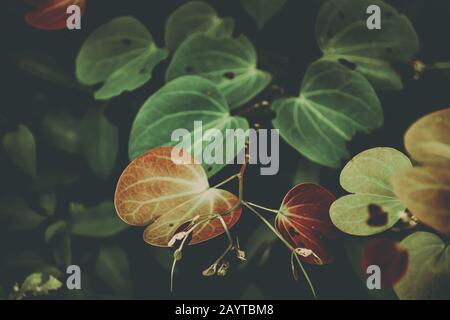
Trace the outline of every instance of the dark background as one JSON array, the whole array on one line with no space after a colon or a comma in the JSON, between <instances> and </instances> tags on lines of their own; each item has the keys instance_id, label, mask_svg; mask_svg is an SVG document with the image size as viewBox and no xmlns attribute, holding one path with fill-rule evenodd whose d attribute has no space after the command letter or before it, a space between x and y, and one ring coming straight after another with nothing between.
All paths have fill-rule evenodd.
<instances>
[{"instance_id":1,"label":"dark background","mask_svg":"<svg viewBox=\"0 0 450 320\"><path fill-rule=\"evenodd\" d=\"M20 0L9 0L2 3L1 22L6 35L2 42L5 65L2 69L2 102L0 108L0 136L16 128L18 124L26 124L36 136L39 168L50 167L63 167L76 172L79 177L76 183L57 189L59 216L67 215L67 203L72 200L92 206L103 200L112 200L116 181L127 163L128 133L137 110L150 95L163 85L163 76L170 58L158 65L153 72L153 79L134 92L123 94L106 103L95 101L89 92L43 81L17 65L18 56L26 53L28 57L50 56L68 74L73 75L76 55L86 37L99 26L118 16L133 15L148 27L159 47L164 46L164 27L167 16L186 1L172 0L89 0L80 31L39 31L25 24L23 16L29 7ZM135 298L196 298L217 299L251 297L298 299L311 297L303 277L295 283L290 270L289 253L279 241L274 244L269 259L261 266L251 260L246 267L238 269L238 262L233 260L230 274L224 278L203 278L200 272L214 261L227 244L225 236L185 249L183 260L179 263L175 281L175 292L170 295L168 264L170 257L169 249L152 248L141 240L143 229L133 227L113 239L101 241L73 238L73 263L81 266L84 274L90 281L82 297L99 298L121 298L100 281L93 271L93 262L100 242L115 243L125 248L129 258ZM251 39L259 55L259 68L273 73L273 83L285 88L285 95L297 95L307 66L321 55L315 40L315 20L322 1L306 0L288 0L284 8L260 31L237 0L210 1L221 17L233 16L236 23L236 34L244 33ZM50 110L66 110L79 117L92 105L105 105L109 119L120 128L120 143L119 159L112 177L106 181L97 180L82 158L67 155L49 147L39 132L43 115ZM443 72L428 72L418 81L413 81L407 66L398 66L405 78L405 89L397 92L379 92L385 115L385 125L369 135L357 135L349 145L350 154L354 155L369 148L380 146L388 146L403 150L403 135L408 126L420 117L435 110L446 108L450 103L450 78ZM399 0L389 2L408 15L416 29L421 41L421 51L418 57L427 64L450 59L449 37L450 23L450 6L446 0ZM246 199L276 209L292 184L293 176L302 160L294 149L282 142L280 153L280 173L275 176L260 176L258 166L251 166L247 173L245 187ZM329 266L307 268L321 298L362 299L371 297L353 271L341 241L336 244L337 260ZM2 260L7 260L10 255L22 250L38 252L46 259L50 259L50 250L42 243L43 228L29 233L20 234L0 231L0 252ZM36 206L35 195L30 191L28 178L16 171L2 150L0 161L0 194L19 194ZM232 230L239 238L244 249L248 250L248 238L262 223L246 210L240 221ZM339 170L321 168L319 182L339 197L344 192L339 186ZM5 289L27 276L21 269L2 270L0 281ZM258 112L250 116L250 121L269 126L271 113ZM236 172L237 167L230 166L213 178L211 185ZM263 98L272 99L278 96L268 89L254 100L259 101ZM249 285L255 289L253 295L244 295L250 292ZM62 293L53 297L68 297Z\"/></svg>"}]
</instances>

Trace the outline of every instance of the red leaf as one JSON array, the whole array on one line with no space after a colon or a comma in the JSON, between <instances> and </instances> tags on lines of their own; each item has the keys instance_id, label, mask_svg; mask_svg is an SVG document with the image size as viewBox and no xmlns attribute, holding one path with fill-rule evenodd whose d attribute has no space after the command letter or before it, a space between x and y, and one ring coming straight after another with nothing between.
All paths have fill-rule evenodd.
<instances>
[{"instance_id":1,"label":"red leaf","mask_svg":"<svg viewBox=\"0 0 450 320\"><path fill-rule=\"evenodd\" d=\"M281 234L290 244L296 248L303 248L311 250L314 254L305 257L300 255L300 259L308 263L317 265L330 263L333 259L331 251L326 241L337 237L339 233L332 223L329 214L329 209L335 198L330 192L318 184L310 183L305 183L296 186L289 191L283 200L280 210L275 220L275 225L277 229Z\"/></svg>"},{"instance_id":2,"label":"red leaf","mask_svg":"<svg viewBox=\"0 0 450 320\"><path fill-rule=\"evenodd\" d=\"M120 218L129 224L137 226L147 226L144 235L144 240L152 245L166 247L171 245L174 235L181 231L187 231L181 229L193 220L198 221L199 225L193 232L190 244L195 244L208 240L225 232L220 220L216 218L202 223L202 219L210 217L212 213L224 213L238 203L238 198L230 192L214 188L210 188L205 171L192 155L182 150L171 147L160 147L152 150L131 162L122 174L118 182L115 194L115 207ZM222 217L229 229L239 220L241 213L241 207Z\"/></svg>"},{"instance_id":3,"label":"red leaf","mask_svg":"<svg viewBox=\"0 0 450 320\"><path fill-rule=\"evenodd\" d=\"M366 274L367 268L371 265L376 265L380 267L381 273L381 288L391 288L405 275L407 268L409 259L409 255L407 250L400 247L397 242L386 238L382 238L380 239L374 239L369 241L364 250L361 256L361 266L363 274Z\"/></svg>"},{"instance_id":4,"label":"red leaf","mask_svg":"<svg viewBox=\"0 0 450 320\"><path fill-rule=\"evenodd\" d=\"M71 5L78 5L80 8L82 13L84 13L86 6L86 0L42 0L40 1L35 1L36 5L34 9L26 14L25 17L26 22L31 26L38 29L49 30L57 30L66 28L66 23L68 16L67 12L67 8Z\"/></svg>"}]
</instances>

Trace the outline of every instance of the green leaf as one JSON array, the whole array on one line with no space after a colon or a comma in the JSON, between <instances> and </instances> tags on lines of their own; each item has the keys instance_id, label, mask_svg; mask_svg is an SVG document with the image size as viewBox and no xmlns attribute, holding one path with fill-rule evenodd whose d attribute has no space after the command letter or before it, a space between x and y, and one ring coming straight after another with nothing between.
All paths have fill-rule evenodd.
<instances>
[{"instance_id":1,"label":"green leaf","mask_svg":"<svg viewBox=\"0 0 450 320\"><path fill-rule=\"evenodd\" d=\"M6 153L12 162L21 170L25 173L30 175L31 177L35 178L37 173L36 154L36 145L34 137L32 133L27 126L23 125L19 125L17 131L6 134L3 139L3 143Z\"/></svg>"},{"instance_id":2,"label":"green leaf","mask_svg":"<svg viewBox=\"0 0 450 320\"><path fill-rule=\"evenodd\" d=\"M42 273L33 273L26 278L20 288L19 295L20 298L24 296L28 293L30 293L34 296L38 296L50 294L48 292L57 290L62 287L62 282L57 279L51 275L46 276Z\"/></svg>"},{"instance_id":3,"label":"green leaf","mask_svg":"<svg viewBox=\"0 0 450 320\"><path fill-rule=\"evenodd\" d=\"M76 62L76 74L79 81L86 85L92 85L103 82L103 86L95 92L95 98L100 100L109 99L119 95L125 91L131 91L141 86L150 80L153 68L168 55L167 50L157 48L152 36L145 27L135 18L128 16L116 18L97 29L87 38L79 52Z\"/></svg>"},{"instance_id":4,"label":"green leaf","mask_svg":"<svg viewBox=\"0 0 450 320\"><path fill-rule=\"evenodd\" d=\"M374 148L365 151L359 154L349 161L342 171L340 177L341 186L347 191L354 194L342 197L334 202L330 209L330 214L333 224L342 231L353 235L366 236L376 234L384 231L392 227L399 219L405 207L395 196L391 183L391 179L396 172L403 169L412 167L410 160L403 153L391 148ZM369 209L369 205L378 205L387 216L386 224L381 225L371 225L367 222L371 216Z\"/></svg>"},{"instance_id":5,"label":"green leaf","mask_svg":"<svg viewBox=\"0 0 450 320\"><path fill-rule=\"evenodd\" d=\"M84 155L90 167L100 178L105 179L110 176L112 170L117 160L119 132L117 127L111 124L105 116L100 108L95 108L88 111L80 122L81 147Z\"/></svg>"},{"instance_id":6,"label":"green leaf","mask_svg":"<svg viewBox=\"0 0 450 320\"><path fill-rule=\"evenodd\" d=\"M71 247L71 241L67 223L63 221L59 221L54 223L47 227L45 231L45 239L46 243L50 245L53 250L53 254L56 264L63 267L68 267L71 263L72 258Z\"/></svg>"},{"instance_id":7,"label":"green leaf","mask_svg":"<svg viewBox=\"0 0 450 320\"><path fill-rule=\"evenodd\" d=\"M47 216L52 216L54 215L57 203L56 194L53 192L47 192L49 193L42 194L39 198L39 202L40 206L45 212Z\"/></svg>"},{"instance_id":8,"label":"green leaf","mask_svg":"<svg viewBox=\"0 0 450 320\"><path fill-rule=\"evenodd\" d=\"M403 85L400 76L391 66L393 62L405 63L410 61L419 50L419 39L409 19L392 6L380 0L329 0L323 5L317 18L316 33L318 44L326 59L335 61L344 60L355 65L357 71L364 75L376 89L401 89ZM370 5L378 5L381 9L381 30L371 30L367 28L367 19L371 16L365 12Z\"/></svg>"},{"instance_id":9,"label":"green leaf","mask_svg":"<svg viewBox=\"0 0 450 320\"><path fill-rule=\"evenodd\" d=\"M257 57L256 52L251 42L243 35L236 38L228 37L215 37L208 34L201 33L197 33L192 35L182 43L176 51L166 73L166 81L170 81L183 75L198 75L208 79L215 83L220 91L223 93L231 109L241 106L250 100L263 90L271 82L271 75L264 71L257 69Z\"/></svg>"},{"instance_id":10,"label":"green leaf","mask_svg":"<svg viewBox=\"0 0 450 320\"><path fill-rule=\"evenodd\" d=\"M255 21L259 29L262 29L265 24L276 14L280 11L285 4L287 0L241 0L242 5L247 12Z\"/></svg>"},{"instance_id":11,"label":"green leaf","mask_svg":"<svg viewBox=\"0 0 450 320\"><path fill-rule=\"evenodd\" d=\"M80 149L80 145L79 124L78 120L70 114L60 112L62 113L55 113L47 114L44 118L42 126L43 128L44 134L47 139L52 145L61 150L70 153L75 154L79 153Z\"/></svg>"},{"instance_id":12,"label":"green leaf","mask_svg":"<svg viewBox=\"0 0 450 320\"><path fill-rule=\"evenodd\" d=\"M257 286L253 284L250 284L246 286L242 294L241 299L242 300L264 300L264 296L262 292Z\"/></svg>"},{"instance_id":13,"label":"green leaf","mask_svg":"<svg viewBox=\"0 0 450 320\"><path fill-rule=\"evenodd\" d=\"M16 59L17 65L19 68L38 78L60 86L66 87L71 89L86 90L86 88L82 87L67 70L65 70L56 62L54 58L40 52L26 52L18 55Z\"/></svg>"},{"instance_id":14,"label":"green leaf","mask_svg":"<svg viewBox=\"0 0 450 320\"><path fill-rule=\"evenodd\" d=\"M114 206L112 202L103 202L94 207L88 208L81 207L71 204L71 214L72 218L71 223L71 233L75 235L96 238L104 238L113 236L123 231L128 228L128 225L123 222L117 215Z\"/></svg>"},{"instance_id":15,"label":"green leaf","mask_svg":"<svg viewBox=\"0 0 450 320\"><path fill-rule=\"evenodd\" d=\"M312 162L302 156L298 162L297 169L294 171L292 180L291 185L293 187L299 184L311 182L314 183L319 183L320 179L320 171L321 167L313 162Z\"/></svg>"},{"instance_id":16,"label":"green leaf","mask_svg":"<svg viewBox=\"0 0 450 320\"><path fill-rule=\"evenodd\" d=\"M35 180L31 186L32 191L43 192L50 191L59 186L65 185L69 185L76 182L79 176L79 172L72 168L57 168L53 167L48 170L38 174L38 176Z\"/></svg>"},{"instance_id":17,"label":"green leaf","mask_svg":"<svg viewBox=\"0 0 450 320\"><path fill-rule=\"evenodd\" d=\"M174 146L180 142L170 140L175 129L185 128L189 131L188 135L182 136L191 140L191 148L185 149L198 159L202 159L203 149L209 145L215 145L221 141L210 142L210 137L207 130L213 128L220 130L223 136L226 137L226 129L248 129L248 123L246 119L230 115L228 104L218 88L209 80L196 76L185 76L168 83L149 98L140 109L134 121L131 132L129 146L129 153L130 159L134 159L146 152L159 146ZM226 164L212 164L202 163L209 177L213 175L223 168ZM203 127L203 148L199 148L201 141L193 141L199 133L198 129L194 132L194 121L202 121ZM243 145L235 148L233 156L242 149ZM226 150L225 141L230 139L223 139L222 150ZM236 138L233 145L239 145ZM225 158L226 152L223 152Z\"/></svg>"},{"instance_id":18,"label":"green leaf","mask_svg":"<svg viewBox=\"0 0 450 320\"><path fill-rule=\"evenodd\" d=\"M31 230L37 228L46 218L34 212L22 198L15 196L4 196L0 198L0 225L1 227L17 231L22 231Z\"/></svg>"},{"instance_id":19,"label":"green leaf","mask_svg":"<svg viewBox=\"0 0 450 320\"><path fill-rule=\"evenodd\" d=\"M23 251L21 252L15 252L11 254L5 254L0 264L1 270L4 275L13 275L26 273L27 274L34 272L39 272L52 275L56 277L61 277L62 275L61 271L57 267L50 265L39 255L34 251Z\"/></svg>"},{"instance_id":20,"label":"green leaf","mask_svg":"<svg viewBox=\"0 0 450 320\"><path fill-rule=\"evenodd\" d=\"M246 266L251 262L255 262L259 267L265 264L269 258L271 249L276 240L278 239L276 235L268 229L266 225L261 225L254 230L243 249L245 249L247 262L239 265L242 268Z\"/></svg>"},{"instance_id":21,"label":"green leaf","mask_svg":"<svg viewBox=\"0 0 450 320\"><path fill-rule=\"evenodd\" d=\"M328 167L339 167L343 158L348 158L349 154L346 147L346 141L350 141L357 132L367 133L383 124L383 112L378 98L369 82L361 75L335 62L320 60L311 64L306 73L299 96L295 98L287 98L276 100L271 107L276 113L276 117L273 121L274 128L279 129L281 137L303 155L312 161Z\"/></svg>"},{"instance_id":22,"label":"green leaf","mask_svg":"<svg viewBox=\"0 0 450 320\"><path fill-rule=\"evenodd\" d=\"M99 255L95 266L96 272L100 279L103 281L112 289L117 293L126 297L130 297L132 292L131 283L131 276L129 268L129 264L127 256L122 248L115 246L107 246L100 249Z\"/></svg>"},{"instance_id":23,"label":"green leaf","mask_svg":"<svg viewBox=\"0 0 450 320\"><path fill-rule=\"evenodd\" d=\"M410 168L397 172L393 177L392 182L395 194L400 200L412 213L417 218L423 223L445 235L450 236L450 169L441 167L425 167L421 168Z\"/></svg>"},{"instance_id":24,"label":"green leaf","mask_svg":"<svg viewBox=\"0 0 450 320\"><path fill-rule=\"evenodd\" d=\"M196 32L204 32L212 35L223 36L229 36L232 34L234 27L234 20L231 18L220 18L215 10L208 3L200 1L191 1L181 6L170 15L166 23L165 30L165 43L167 48L171 51L175 50L188 36Z\"/></svg>"},{"instance_id":25,"label":"green leaf","mask_svg":"<svg viewBox=\"0 0 450 320\"><path fill-rule=\"evenodd\" d=\"M416 232L402 240L401 245L407 249L409 253L409 263L407 271L404 277L396 284L394 288L400 299L409 300L435 300L439 299L446 300L450 300L450 245L446 243L438 236L427 232Z\"/></svg>"}]
</instances>

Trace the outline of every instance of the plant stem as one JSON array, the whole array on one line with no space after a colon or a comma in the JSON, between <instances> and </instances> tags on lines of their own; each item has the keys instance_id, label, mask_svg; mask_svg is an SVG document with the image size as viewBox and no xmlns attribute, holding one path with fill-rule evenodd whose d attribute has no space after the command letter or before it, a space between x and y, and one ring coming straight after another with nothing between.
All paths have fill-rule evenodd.
<instances>
[{"instance_id":1,"label":"plant stem","mask_svg":"<svg viewBox=\"0 0 450 320\"><path fill-rule=\"evenodd\" d=\"M235 174L226 179L212 187L213 188L217 188L221 186L238 177L239 176L239 172L238 174Z\"/></svg>"},{"instance_id":2,"label":"plant stem","mask_svg":"<svg viewBox=\"0 0 450 320\"><path fill-rule=\"evenodd\" d=\"M295 256L298 263L301 269L303 274L307 281L312 293L314 297L314 299L317 299L316 291L315 290L311 280L310 279L304 267L295 251L295 248L281 236L278 231L274 228L272 224L263 217L257 210L250 206L247 202L243 201L242 200L242 204L246 207L251 211L267 225L271 230L286 246Z\"/></svg>"},{"instance_id":3,"label":"plant stem","mask_svg":"<svg viewBox=\"0 0 450 320\"><path fill-rule=\"evenodd\" d=\"M274 209L267 208L250 202L248 201L246 201L247 204L254 207L270 212L274 212L272 213L278 214L278 210Z\"/></svg>"},{"instance_id":4,"label":"plant stem","mask_svg":"<svg viewBox=\"0 0 450 320\"><path fill-rule=\"evenodd\" d=\"M229 230L222 216L221 215L217 215L217 216L221 223L225 231L229 241L231 247L233 248L235 247L233 239Z\"/></svg>"},{"instance_id":5,"label":"plant stem","mask_svg":"<svg viewBox=\"0 0 450 320\"><path fill-rule=\"evenodd\" d=\"M450 69L450 62L437 62L428 67L429 70L448 69Z\"/></svg>"}]
</instances>

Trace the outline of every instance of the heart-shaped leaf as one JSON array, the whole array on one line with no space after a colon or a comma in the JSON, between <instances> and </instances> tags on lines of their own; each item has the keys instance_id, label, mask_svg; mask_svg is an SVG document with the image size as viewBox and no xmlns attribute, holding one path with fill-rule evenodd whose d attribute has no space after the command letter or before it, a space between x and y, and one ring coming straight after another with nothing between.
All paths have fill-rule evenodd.
<instances>
[{"instance_id":1,"label":"heart-shaped leaf","mask_svg":"<svg viewBox=\"0 0 450 320\"><path fill-rule=\"evenodd\" d=\"M378 89L401 89L403 86L400 75L390 66L394 62L409 62L419 50L419 40L414 28L408 18L386 2L379 0L329 0L322 6L317 20L316 33L318 44L326 59L337 61L346 61L354 66L356 70L362 74ZM367 27L367 21L370 15L366 10L374 4L381 8L381 30L372 30Z\"/></svg>"},{"instance_id":2,"label":"heart-shaped leaf","mask_svg":"<svg viewBox=\"0 0 450 320\"><path fill-rule=\"evenodd\" d=\"M76 5L80 7L81 13L83 14L86 8L86 0L42 0L44 1L39 1L36 7L25 15L25 19L27 23L31 26L35 28L46 30L54 30L63 29L67 28L67 20L69 16L67 13L67 8L72 5Z\"/></svg>"},{"instance_id":3,"label":"heart-shaped leaf","mask_svg":"<svg viewBox=\"0 0 450 320\"><path fill-rule=\"evenodd\" d=\"M399 298L406 300L418 300L437 299L450 300L450 248L449 244L444 242L440 237L434 234L426 232L416 232L405 238L401 243L401 246L407 249L409 254L409 265L405 276L398 282L394 288Z\"/></svg>"},{"instance_id":4,"label":"heart-shaped leaf","mask_svg":"<svg viewBox=\"0 0 450 320\"><path fill-rule=\"evenodd\" d=\"M204 169L196 162L195 158L183 150L171 147L158 147L131 162L121 176L117 185L115 196L115 205L118 215L128 224L147 227L144 233L144 240L150 244L158 246L167 246L177 231L186 224L196 220L199 224L192 233L191 245L208 240L225 232L220 220L213 215L223 214L238 203L238 198L229 192L221 189L210 188ZM222 217L229 229L238 221L242 208L238 208Z\"/></svg>"},{"instance_id":5,"label":"heart-shaped leaf","mask_svg":"<svg viewBox=\"0 0 450 320\"><path fill-rule=\"evenodd\" d=\"M87 38L79 52L76 62L76 74L79 81L86 85L92 85L103 82L103 86L95 92L95 98L100 100L109 99L119 95L125 91L131 91L141 86L150 80L153 68L161 61L165 59L168 54L167 50L158 48L155 43L152 36L145 27L135 18L128 16L116 18L97 29Z\"/></svg>"},{"instance_id":6,"label":"heart-shaped leaf","mask_svg":"<svg viewBox=\"0 0 450 320\"><path fill-rule=\"evenodd\" d=\"M229 36L232 34L234 27L234 20L231 18L220 18L215 10L208 3L200 1L190 1L181 6L171 14L167 20L165 28L165 43L167 48L171 51L175 50L188 36L196 32L203 32L219 36Z\"/></svg>"},{"instance_id":7,"label":"heart-shaped leaf","mask_svg":"<svg viewBox=\"0 0 450 320\"><path fill-rule=\"evenodd\" d=\"M86 159L89 165L92 169L99 177L104 179L109 176L117 160L119 135L118 128L113 125L104 115L100 108L95 108L88 111L81 121L80 126L81 148Z\"/></svg>"},{"instance_id":8,"label":"heart-shaped leaf","mask_svg":"<svg viewBox=\"0 0 450 320\"><path fill-rule=\"evenodd\" d=\"M346 147L346 141L350 141L356 132L366 132L383 125L383 112L377 96L369 82L361 75L337 63L330 61L319 60L311 65L306 73L299 96L295 98L287 98L276 100L271 107L276 113L276 117L273 121L273 125L279 130L282 138L307 158L317 163L330 167L339 167L342 158L348 158L349 154Z\"/></svg>"},{"instance_id":9,"label":"heart-shaped leaf","mask_svg":"<svg viewBox=\"0 0 450 320\"><path fill-rule=\"evenodd\" d=\"M28 174L32 177L36 177L37 172L36 155L36 145L34 137L32 133L29 128L23 125L20 125L17 130L17 131L6 134L3 139L3 144L6 152L8 156L14 164L24 172Z\"/></svg>"},{"instance_id":10,"label":"heart-shaped leaf","mask_svg":"<svg viewBox=\"0 0 450 320\"><path fill-rule=\"evenodd\" d=\"M406 133L405 138L405 147L412 158L425 165L444 167L449 168L450 166L450 107L430 114L420 119L411 126Z\"/></svg>"},{"instance_id":11,"label":"heart-shaped leaf","mask_svg":"<svg viewBox=\"0 0 450 320\"><path fill-rule=\"evenodd\" d=\"M190 153L194 155L196 159L203 159L204 149L208 146L215 146L223 151L223 158L219 161L214 161L207 163L209 161L201 161L208 175L212 176L224 167L230 157L234 158L243 148L244 144L235 139L234 146L238 146L231 155L226 154L226 143L232 142L231 138L211 140L211 133L208 133L208 129L219 129L223 137L227 137L226 129L248 129L248 123L246 119L230 115L228 105L218 88L210 81L197 76L186 76L177 79L167 84L148 99L141 108L134 121L130 136L129 149L129 157L133 159L153 148L165 145L177 145L179 141L172 141L172 135L176 129L186 129L188 133L180 137L181 141L189 139L191 148L183 147ZM202 128L195 127L195 121L201 121Z\"/></svg>"},{"instance_id":12,"label":"heart-shaped leaf","mask_svg":"<svg viewBox=\"0 0 450 320\"><path fill-rule=\"evenodd\" d=\"M361 264L362 272L366 274L369 266L375 265L379 267L381 272L381 288L384 289L391 288L405 275L408 265L408 251L401 247L396 241L386 238L375 239L370 240L365 247L361 257Z\"/></svg>"},{"instance_id":13,"label":"heart-shaped leaf","mask_svg":"<svg viewBox=\"0 0 450 320\"><path fill-rule=\"evenodd\" d=\"M392 182L395 194L402 202L421 222L446 235L450 236L450 169L446 168L432 167L424 167L422 168L412 168L400 171L393 177Z\"/></svg>"},{"instance_id":14,"label":"heart-shaped leaf","mask_svg":"<svg viewBox=\"0 0 450 320\"><path fill-rule=\"evenodd\" d=\"M306 257L301 255L299 258L308 263L321 265L330 263L333 259L333 255L330 249L327 240L333 239L337 237L338 231L333 225L330 219L329 213L329 209L335 198L330 192L318 184L310 183L305 183L296 186L289 191L284 198L275 220L275 225L277 229L286 240L295 248L312 250L312 254Z\"/></svg>"},{"instance_id":15,"label":"heart-shaped leaf","mask_svg":"<svg viewBox=\"0 0 450 320\"><path fill-rule=\"evenodd\" d=\"M392 227L399 219L405 207L395 196L391 183L391 179L398 170L412 167L410 160L403 153L391 148L374 148L365 151L359 154L349 161L342 171L340 177L341 186L347 191L355 194L343 196L333 203L330 210L330 216L335 226L344 232L354 235L364 236L371 235L382 232ZM378 209L378 214L382 213L387 215L387 219L384 224L371 223L371 219L376 219L377 212L373 212L374 209Z\"/></svg>"},{"instance_id":16,"label":"heart-shaped leaf","mask_svg":"<svg viewBox=\"0 0 450 320\"><path fill-rule=\"evenodd\" d=\"M166 81L172 80L183 75L198 75L208 79L215 83L219 89L224 95L231 109L241 106L253 98L267 86L271 80L271 75L266 72L257 69L257 57L256 52L251 42L243 35L236 38L228 37L218 37L203 33L197 33L192 35L182 43L176 51L166 73Z\"/></svg>"},{"instance_id":17,"label":"heart-shaped leaf","mask_svg":"<svg viewBox=\"0 0 450 320\"><path fill-rule=\"evenodd\" d=\"M276 14L282 9L286 2L286 0L241 0L243 7L256 23L259 29L262 29L265 24Z\"/></svg>"}]
</instances>

